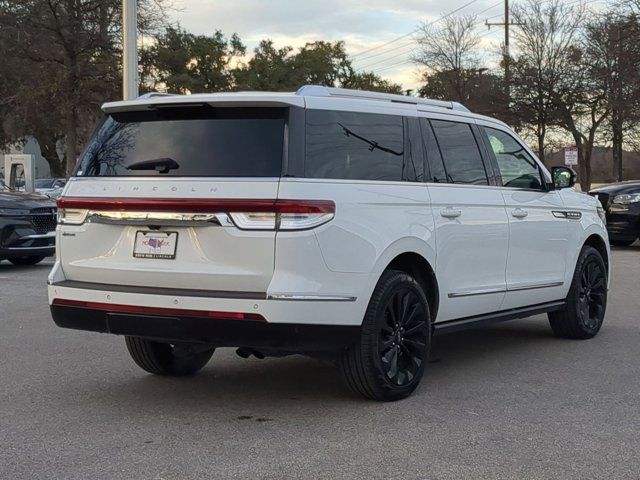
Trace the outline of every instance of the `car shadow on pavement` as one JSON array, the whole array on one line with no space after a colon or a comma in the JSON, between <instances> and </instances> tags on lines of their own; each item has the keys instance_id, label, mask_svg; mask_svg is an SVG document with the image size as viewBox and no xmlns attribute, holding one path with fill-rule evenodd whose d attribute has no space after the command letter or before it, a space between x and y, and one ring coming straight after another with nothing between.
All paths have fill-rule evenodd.
<instances>
[{"instance_id":1,"label":"car shadow on pavement","mask_svg":"<svg viewBox=\"0 0 640 480\"><path fill-rule=\"evenodd\" d=\"M41 263L34 265L15 265L11 263L7 260L0 260L0 274L11 273L15 272L28 271L32 272L35 271L51 270L52 266L51 259L52 261L53 257L49 257Z\"/></svg>"},{"instance_id":2,"label":"car shadow on pavement","mask_svg":"<svg viewBox=\"0 0 640 480\"><path fill-rule=\"evenodd\" d=\"M215 409L222 405L233 405L243 411L261 411L261 405L270 405L272 415L286 411L288 405L304 405L305 410L320 408L342 408L349 405L368 403L373 406L382 404L367 401L349 392L338 370L331 362L297 356L261 359L237 359L229 348L215 353L210 363L197 376L185 378L158 377L135 370L105 372L107 378L98 374L88 382L75 382L71 388L77 389L80 396L93 398L106 408L114 408L163 410L169 404L188 411L193 408ZM545 317L538 317L533 321L518 321L502 325L438 336L434 338L431 360L421 386L411 398L415 401L428 401L433 389L450 390L467 375L478 375L493 371L505 376L510 375L508 366L527 365L533 356L562 351L562 342L552 336Z\"/></svg>"}]
</instances>

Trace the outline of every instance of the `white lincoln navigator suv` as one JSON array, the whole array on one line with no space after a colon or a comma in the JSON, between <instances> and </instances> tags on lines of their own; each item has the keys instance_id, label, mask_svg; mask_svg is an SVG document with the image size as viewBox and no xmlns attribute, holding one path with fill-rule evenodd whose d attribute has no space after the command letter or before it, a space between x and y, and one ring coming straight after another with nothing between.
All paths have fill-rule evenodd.
<instances>
[{"instance_id":1,"label":"white lincoln navigator suv","mask_svg":"<svg viewBox=\"0 0 640 480\"><path fill-rule=\"evenodd\" d=\"M547 312L553 333L563 338L586 339L598 334L605 313L610 267L610 248L598 200L574 190L575 174L563 166L549 172L505 123L472 113L457 103L307 85L294 94L249 92L180 96L151 94L134 101L107 103L102 107L107 116L80 157L77 169L58 202L57 258L49 279L48 293L54 322L62 327L123 335L132 358L145 371L162 375L190 375L204 367L217 347L237 347L239 356L279 356L299 353L336 359L351 389L375 400L396 400L411 394L424 374L433 334Z\"/></svg>"}]
</instances>

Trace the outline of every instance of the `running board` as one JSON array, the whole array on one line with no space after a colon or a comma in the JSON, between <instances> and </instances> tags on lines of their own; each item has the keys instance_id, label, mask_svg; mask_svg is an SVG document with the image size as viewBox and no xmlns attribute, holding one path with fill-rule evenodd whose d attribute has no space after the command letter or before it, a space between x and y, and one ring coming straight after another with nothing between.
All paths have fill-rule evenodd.
<instances>
[{"instance_id":1,"label":"running board","mask_svg":"<svg viewBox=\"0 0 640 480\"><path fill-rule=\"evenodd\" d=\"M500 322L522 318L544 313L560 310L565 306L566 300L560 300L551 302L497 312L441 322L434 325L434 333L437 334L449 333L457 331L489 325Z\"/></svg>"}]
</instances>

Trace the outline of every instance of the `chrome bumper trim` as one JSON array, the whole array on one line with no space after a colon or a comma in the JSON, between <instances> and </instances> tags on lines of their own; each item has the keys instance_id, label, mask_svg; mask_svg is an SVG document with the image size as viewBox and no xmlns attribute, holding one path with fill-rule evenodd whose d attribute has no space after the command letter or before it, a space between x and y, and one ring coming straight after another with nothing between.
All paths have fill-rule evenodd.
<instances>
[{"instance_id":1,"label":"chrome bumper trim","mask_svg":"<svg viewBox=\"0 0 640 480\"><path fill-rule=\"evenodd\" d=\"M353 302L357 300L357 297L351 296L310 295L281 294L269 294L267 298L269 300L299 301L332 301Z\"/></svg>"},{"instance_id":2,"label":"chrome bumper trim","mask_svg":"<svg viewBox=\"0 0 640 480\"><path fill-rule=\"evenodd\" d=\"M115 225L146 226L152 225L173 226L186 227L191 226L195 227L212 226L235 226L226 213L214 213L208 214L186 213L152 212L129 212L107 211L90 211L85 221L91 223L97 223Z\"/></svg>"}]
</instances>

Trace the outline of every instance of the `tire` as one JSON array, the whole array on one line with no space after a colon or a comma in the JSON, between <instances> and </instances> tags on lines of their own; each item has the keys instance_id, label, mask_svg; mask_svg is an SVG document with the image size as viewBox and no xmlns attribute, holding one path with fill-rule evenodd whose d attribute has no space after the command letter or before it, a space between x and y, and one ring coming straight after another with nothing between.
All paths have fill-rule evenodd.
<instances>
[{"instance_id":1,"label":"tire","mask_svg":"<svg viewBox=\"0 0 640 480\"><path fill-rule=\"evenodd\" d=\"M173 344L153 341L137 337L130 337L125 337L127 348L132 358L139 367L152 374L166 376L186 376L194 374L204 367L213 355L215 348L204 345L190 344Z\"/></svg>"},{"instance_id":2,"label":"tire","mask_svg":"<svg viewBox=\"0 0 640 480\"><path fill-rule=\"evenodd\" d=\"M549 313L548 316L550 325L555 335L562 338L575 339L589 339L598 334L603 322L606 309L607 295L607 270L601 254L594 247L586 246L581 250L577 263L572 282L566 301L565 307L561 310Z\"/></svg>"},{"instance_id":3,"label":"tire","mask_svg":"<svg viewBox=\"0 0 640 480\"><path fill-rule=\"evenodd\" d=\"M610 243L615 246L622 247L627 247L632 245L636 240L635 238L633 239L610 239Z\"/></svg>"},{"instance_id":4,"label":"tire","mask_svg":"<svg viewBox=\"0 0 640 480\"><path fill-rule=\"evenodd\" d=\"M7 259L13 264L22 266L35 265L41 262L46 257L42 256L27 256L25 257L15 257Z\"/></svg>"},{"instance_id":5,"label":"tire","mask_svg":"<svg viewBox=\"0 0 640 480\"><path fill-rule=\"evenodd\" d=\"M379 401L393 401L405 398L415 390L422 378L429 354L431 341L431 325L428 301L422 287L412 276L400 271L387 271L381 277L374 291L365 314L358 342L345 352L340 359L339 364L346 381L352 391L367 398Z\"/></svg>"}]
</instances>

